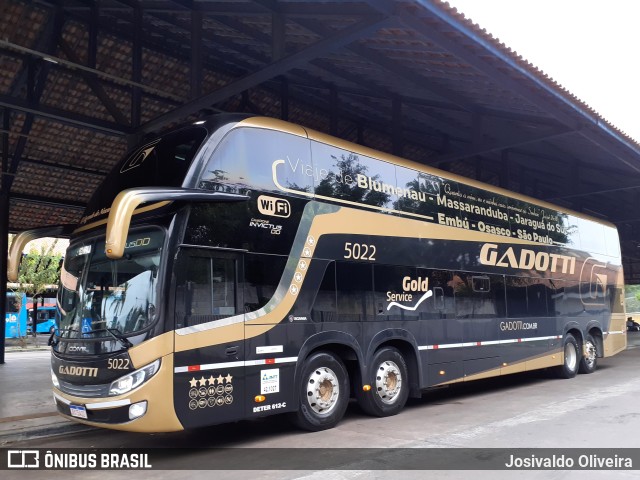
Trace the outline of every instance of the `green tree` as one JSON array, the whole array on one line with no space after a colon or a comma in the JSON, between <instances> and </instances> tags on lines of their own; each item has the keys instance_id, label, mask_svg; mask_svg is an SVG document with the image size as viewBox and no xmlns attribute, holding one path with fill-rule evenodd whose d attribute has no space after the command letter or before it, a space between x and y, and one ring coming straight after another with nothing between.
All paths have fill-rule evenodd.
<instances>
[{"instance_id":1,"label":"green tree","mask_svg":"<svg viewBox=\"0 0 640 480\"><path fill-rule=\"evenodd\" d=\"M26 292L33 296L44 293L48 286L58 284L60 277L60 262L62 258L61 254L54 253L58 240L54 239L48 246L43 245L38 249L34 247L22 258L19 270L17 291Z\"/></svg>"}]
</instances>

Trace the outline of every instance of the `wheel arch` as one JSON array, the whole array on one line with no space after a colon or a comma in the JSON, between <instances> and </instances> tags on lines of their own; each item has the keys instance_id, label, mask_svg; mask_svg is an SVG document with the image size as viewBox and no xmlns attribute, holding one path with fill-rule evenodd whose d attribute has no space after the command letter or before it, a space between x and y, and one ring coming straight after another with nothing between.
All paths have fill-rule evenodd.
<instances>
[{"instance_id":1,"label":"wheel arch","mask_svg":"<svg viewBox=\"0 0 640 480\"><path fill-rule=\"evenodd\" d=\"M327 331L315 334L308 338L302 346L298 355L294 377L293 399L296 406L299 402L299 392L297 387L300 381L301 372L304 364L309 357L315 353L321 351L330 352L339 358L344 363L351 380L356 367L363 363L363 356L361 347L356 338L352 335L344 332L336 331Z\"/></svg>"},{"instance_id":2,"label":"wheel arch","mask_svg":"<svg viewBox=\"0 0 640 480\"><path fill-rule=\"evenodd\" d=\"M594 322L587 327L587 333L591 335L595 341L596 347L596 353L598 358L603 358L604 354L604 343L603 332L600 324Z\"/></svg>"},{"instance_id":3,"label":"wheel arch","mask_svg":"<svg viewBox=\"0 0 640 480\"><path fill-rule=\"evenodd\" d=\"M402 329L386 329L376 334L372 339L368 346L365 358L366 362L360 364L360 370L361 378L366 378L366 372L375 353L380 349L386 347L394 347L401 353L407 365L410 388L410 396L417 398L421 396L420 380L422 377L422 366L420 360L420 353L414 336L406 330ZM362 388L362 385L358 386L354 386L354 388Z\"/></svg>"}]
</instances>

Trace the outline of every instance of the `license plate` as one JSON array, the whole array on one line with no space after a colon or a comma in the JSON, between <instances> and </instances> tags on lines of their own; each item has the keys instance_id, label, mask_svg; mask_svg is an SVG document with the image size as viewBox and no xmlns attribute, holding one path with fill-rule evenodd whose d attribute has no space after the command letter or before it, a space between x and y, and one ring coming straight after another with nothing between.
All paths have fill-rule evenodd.
<instances>
[{"instance_id":1,"label":"license plate","mask_svg":"<svg viewBox=\"0 0 640 480\"><path fill-rule=\"evenodd\" d=\"M71 416L84 419L87 419L87 412L85 407L83 406L70 405L70 410Z\"/></svg>"}]
</instances>

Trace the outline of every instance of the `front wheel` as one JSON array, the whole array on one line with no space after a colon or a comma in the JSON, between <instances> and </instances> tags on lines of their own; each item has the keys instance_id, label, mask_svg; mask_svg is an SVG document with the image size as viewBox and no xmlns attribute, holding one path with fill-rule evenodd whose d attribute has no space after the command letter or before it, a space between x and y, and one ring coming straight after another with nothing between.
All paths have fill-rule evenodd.
<instances>
[{"instance_id":1,"label":"front wheel","mask_svg":"<svg viewBox=\"0 0 640 480\"><path fill-rule=\"evenodd\" d=\"M300 397L298 410L293 418L297 426L303 429L311 431L318 431L333 428L343 417L349 402L349 380L347 370L339 358L328 352L319 352L314 354L306 360L301 371L299 393Z\"/></svg>"},{"instance_id":2,"label":"front wheel","mask_svg":"<svg viewBox=\"0 0 640 480\"><path fill-rule=\"evenodd\" d=\"M556 372L558 377L566 379L572 378L576 376L578 369L580 355L579 355L578 342L572 334L569 333L564 336L563 346L564 360L563 365L556 367Z\"/></svg>"},{"instance_id":3,"label":"front wheel","mask_svg":"<svg viewBox=\"0 0 640 480\"><path fill-rule=\"evenodd\" d=\"M597 350L595 340L591 334L587 334L584 345L583 352L581 356L579 367L579 372L583 374L588 374L592 373L596 370L597 366Z\"/></svg>"},{"instance_id":4,"label":"front wheel","mask_svg":"<svg viewBox=\"0 0 640 480\"><path fill-rule=\"evenodd\" d=\"M381 348L374 356L371 365L371 369L364 382L372 386L371 390L366 393L357 388L357 399L363 411L373 416L382 417L394 415L400 412L408 399L409 391L409 383L408 372L405 360L397 348Z\"/></svg>"}]
</instances>

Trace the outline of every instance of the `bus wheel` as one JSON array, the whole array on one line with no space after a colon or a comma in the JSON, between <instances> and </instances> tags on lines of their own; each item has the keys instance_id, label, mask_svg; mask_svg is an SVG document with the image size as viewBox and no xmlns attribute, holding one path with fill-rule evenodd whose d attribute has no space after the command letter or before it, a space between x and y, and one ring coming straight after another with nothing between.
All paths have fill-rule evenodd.
<instances>
[{"instance_id":1,"label":"bus wheel","mask_svg":"<svg viewBox=\"0 0 640 480\"><path fill-rule=\"evenodd\" d=\"M563 365L559 366L556 371L559 378L569 379L575 377L578 370L579 360L580 356L579 355L578 343L573 335L568 333L564 338L563 344L564 360Z\"/></svg>"},{"instance_id":2,"label":"bus wheel","mask_svg":"<svg viewBox=\"0 0 640 480\"><path fill-rule=\"evenodd\" d=\"M382 348L375 354L371 364L372 368L365 382L359 382L363 384L371 384L372 388L368 393L357 389L357 399L362 409L368 414L379 417L395 415L401 411L407 401L409 392L409 381L406 363L400 352L394 348Z\"/></svg>"},{"instance_id":3,"label":"bus wheel","mask_svg":"<svg viewBox=\"0 0 640 480\"><path fill-rule=\"evenodd\" d=\"M581 357L579 365L579 372L584 374L588 374L592 373L596 370L597 366L597 350L595 341L591 334L587 334L585 340L583 355Z\"/></svg>"},{"instance_id":4,"label":"bus wheel","mask_svg":"<svg viewBox=\"0 0 640 480\"><path fill-rule=\"evenodd\" d=\"M302 369L301 379L299 408L295 414L294 421L298 427L311 431L319 431L334 427L343 417L349 401L349 380L347 371L341 360L329 352L318 352L307 359Z\"/></svg>"}]
</instances>

